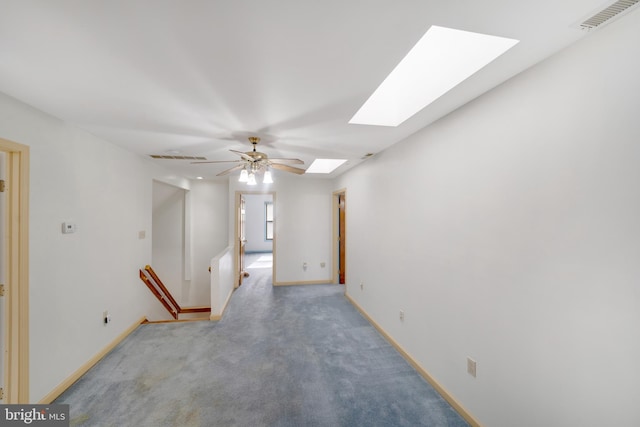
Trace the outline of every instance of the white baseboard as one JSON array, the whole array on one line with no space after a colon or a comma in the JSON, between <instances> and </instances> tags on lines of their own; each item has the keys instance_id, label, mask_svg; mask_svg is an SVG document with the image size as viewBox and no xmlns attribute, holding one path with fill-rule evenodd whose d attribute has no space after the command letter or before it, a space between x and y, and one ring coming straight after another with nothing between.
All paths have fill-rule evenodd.
<instances>
[{"instance_id":1,"label":"white baseboard","mask_svg":"<svg viewBox=\"0 0 640 427\"><path fill-rule=\"evenodd\" d=\"M143 323L147 321L147 317L142 317L119 335L107 346L84 364L69 377L57 386L37 403L41 404L50 404L79 379L112 350L138 327Z\"/></svg>"},{"instance_id":2,"label":"white baseboard","mask_svg":"<svg viewBox=\"0 0 640 427\"><path fill-rule=\"evenodd\" d=\"M329 280L318 280L316 281L306 281L284 282L275 282L274 281L273 286L288 286L303 285L307 285L328 284L333 284L333 282Z\"/></svg>"},{"instance_id":3,"label":"white baseboard","mask_svg":"<svg viewBox=\"0 0 640 427\"><path fill-rule=\"evenodd\" d=\"M345 294L346 298L379 332L409 363L453 408L473 427L481 427L480 423L439 383L396 341L372 318L368 314L361 306L346 293Z\"/></svg>"}]
</instances>

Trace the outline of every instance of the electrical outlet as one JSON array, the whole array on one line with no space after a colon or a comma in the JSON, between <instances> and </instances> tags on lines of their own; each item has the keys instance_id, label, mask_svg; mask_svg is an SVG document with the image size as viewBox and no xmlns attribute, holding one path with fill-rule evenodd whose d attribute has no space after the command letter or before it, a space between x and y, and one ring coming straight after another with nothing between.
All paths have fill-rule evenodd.
<instances>
[{"instance_id":1,"label":"electrical outlet","mask_svg":"<svg viewBox=\"0 0 640 427\"><path fill-rule=\"evenodd\" d=\"M103 323L106 327L111 321L111 316L108 311L109 310L105 310L103 313Z\"/></svg>"},{"instance_id":2,"label":"electrical outlet","mask_svg":"<svg viewBox=\"0 0 640 427\"><path fill-rule=\"evenodd\" d=\"M405 315L404 311L400 309L399 316L400 321L404 321Z\"/></svg>"},{"instance_id":3,"label":"electrical outlet","mask_svg":"<svg viewBox=\"0 0 640 427\"><path fill-rule=\"evenodd\" d=\"M467 372L472 376L475 378L476 376L476 361L472 359L469 357L467 357Z\"/></svg>"},{"instance_id":4,"label":"electrical outlet","mask_svg":"<svg viewBox=\"0 0 640 427\"><path fill-rule=\"evenodd\" d=\"M75 223L65 222L66 223L62 223L62 233L64 234L68 234L75 233L76 231L76 225Z\"/></svg>"}]
</instances>

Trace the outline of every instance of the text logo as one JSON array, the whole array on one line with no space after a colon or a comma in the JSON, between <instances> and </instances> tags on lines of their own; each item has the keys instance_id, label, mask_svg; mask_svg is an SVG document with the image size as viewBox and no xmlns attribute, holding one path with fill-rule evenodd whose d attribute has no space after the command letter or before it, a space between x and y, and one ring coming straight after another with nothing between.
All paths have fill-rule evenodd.
<instances>
[{"instance_id":1,"label":"text logo","mask_svg":"<svg viewBox=\"0 0 640 427\"><path fill-rule=\"evenodd\" d=\"M7 426L24 426L47 427L69 427L69 405L65 404L37 405L24 405L20 404L16 405L0 405L0 427Z\"/></svg>"}]
</instances>

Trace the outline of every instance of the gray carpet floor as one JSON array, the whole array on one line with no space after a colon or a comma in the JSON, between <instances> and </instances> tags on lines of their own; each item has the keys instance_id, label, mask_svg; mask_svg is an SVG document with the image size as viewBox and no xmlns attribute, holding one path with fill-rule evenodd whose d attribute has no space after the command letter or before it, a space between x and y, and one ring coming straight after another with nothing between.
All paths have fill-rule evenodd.
<instances>
[{"instance_id":1,"label":"gray carpet floor","mask_svg":"<svg viewBox=\"0 0 640 427\"><path fill-rule=\"evenodd\" d=\"M162 426L443 426L468 426L456 412L377 332L344 297L344 287L337 285L310 285L273 288L269 268L250 268L269 266L259 254L247 259L251 275L233 295L222 320L142 325L54 402L70 404L71 426L157 427Z\"/></svg>"}]
</instances>

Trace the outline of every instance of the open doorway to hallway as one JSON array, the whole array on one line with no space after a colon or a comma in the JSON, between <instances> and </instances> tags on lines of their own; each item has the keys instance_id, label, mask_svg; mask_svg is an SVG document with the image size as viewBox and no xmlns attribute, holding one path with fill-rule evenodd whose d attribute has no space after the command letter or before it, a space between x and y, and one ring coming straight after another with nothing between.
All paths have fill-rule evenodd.
<instances>
[{"instance_id":1,"label":"open doorway to hallway","mask_svg":"<svg viewBox=\"0 0 640 427\"><path fill-rule=\"evenodd\" d=\"M236 252L237 266L237 286L242 285L243 281L248 280L254 271L260 269L260 276L268 274L270 283L272 283L275 269L275 192L236 192L236 236L237 248Z\"/></svg>"}]
</instances>

